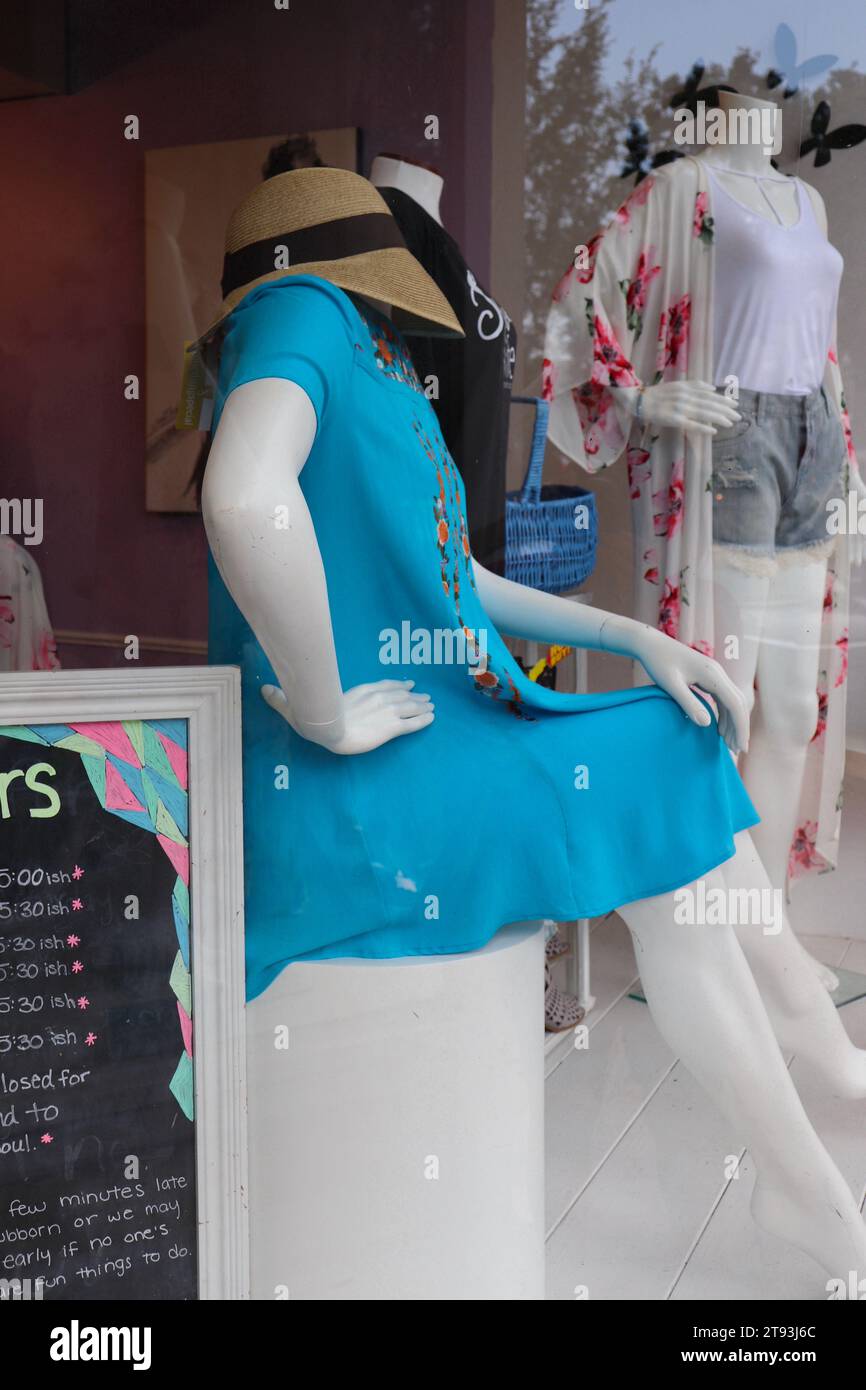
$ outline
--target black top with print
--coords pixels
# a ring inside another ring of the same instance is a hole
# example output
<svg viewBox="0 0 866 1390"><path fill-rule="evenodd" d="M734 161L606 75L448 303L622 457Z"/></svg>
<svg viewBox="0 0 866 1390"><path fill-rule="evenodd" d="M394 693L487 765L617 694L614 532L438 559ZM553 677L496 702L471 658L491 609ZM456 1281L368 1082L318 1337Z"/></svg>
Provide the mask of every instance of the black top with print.
<svg viewBox="0 0 866 1390"><path fill-rule="evenodd" d="M427 389L429 377L436 377L438 395L428 390L448 448L464 479L472 553L481 564L496 573L504 573L506 464L510 403L516 348L516 331L507 313L479 285L455 241L416 201L400 190L381 187L380 192L396 220L408 248L443 292L465 332L465 339L407 334L406 341L422 384Z"/></svg>

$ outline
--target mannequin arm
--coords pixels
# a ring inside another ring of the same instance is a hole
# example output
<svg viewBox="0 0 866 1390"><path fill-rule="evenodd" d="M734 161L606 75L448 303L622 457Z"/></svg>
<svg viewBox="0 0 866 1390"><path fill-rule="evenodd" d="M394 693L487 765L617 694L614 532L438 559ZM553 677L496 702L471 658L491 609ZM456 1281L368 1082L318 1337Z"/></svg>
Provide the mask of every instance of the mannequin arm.
<svg viewBox="0 0 866 1390"><path fill-rule="evenodd" d="M325 573L311 517L298 480L317 432L315 409L305 391L290 381L270 378L243 384L229 394L211 449L202 492L202 513L213 557L224 582L258 638L279 680L279 687L263 686L262 695L301 735L338 753L365 752L395 737L427 726L434 716L428 697L410 693L413 682L380 681L342 691L332 630Z"/></svg>
<svg viewBox="0 0 866 1390"><path fill-rule="evenodd" d="M631 414L636 414L640 400L642 418L649 424L682 429L687 433L715 436L718 428L732 427L741 418L732 402L719 395L711 383L695 379L660 383L642 388L618 388L618 394L625 402Z"/></svg>
<svg viewBox="0 0 866 1390"><path fill-rule="evenodd" d="M487 613L497 628L513 636L550 644L559 643L592 649L610 651L636 658L639 634L651 630L633 620L560 598L512 581L486 570L473 558L472 562L478 594ZM603 642L601 635L602 626L605 630Z"/></svg>
<svg viewBox="0 0 866 1390"><path fill-rule="evenodd" d="M473 560L477 591L485 609L495 626L511 635L550 644L557 643L613 652L639 661L653 681L676 701L686 715L699 725L708 725L711 717L702 702L691 692L694 685L712 695L719 705L719 728L734 752L748 747L749 720L744 698L720 666L710 658L645 624L517 584L490 572Z"/></svg>

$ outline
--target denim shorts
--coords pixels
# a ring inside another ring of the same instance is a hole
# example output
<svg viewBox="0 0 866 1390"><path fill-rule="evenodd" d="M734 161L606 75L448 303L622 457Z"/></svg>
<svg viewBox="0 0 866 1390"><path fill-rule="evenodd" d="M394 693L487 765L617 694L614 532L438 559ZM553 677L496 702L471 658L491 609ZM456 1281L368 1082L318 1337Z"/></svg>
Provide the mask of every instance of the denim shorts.
<svg viewBox="0 0 866 1390"><path fill-rule="evenodd" d="M750 557L767 565L770 571L780 562L820 557L831 552L836 540L829 535L827 501L841 496L846 445L841 423L823 387L807 395L780 395L741 389L736 407L742 417L733 427L720 429L712 439L713 544L724 548L732 562L738 550L746 562Z"/></svg>

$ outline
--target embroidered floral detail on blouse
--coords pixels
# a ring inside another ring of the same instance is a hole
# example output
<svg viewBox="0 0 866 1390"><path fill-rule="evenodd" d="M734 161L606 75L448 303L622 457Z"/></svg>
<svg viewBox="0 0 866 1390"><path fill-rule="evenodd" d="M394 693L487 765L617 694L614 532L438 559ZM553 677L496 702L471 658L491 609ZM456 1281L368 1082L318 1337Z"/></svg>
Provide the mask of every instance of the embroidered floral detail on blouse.
<svg viewBox="0 0 866 1390"><path fill-rule="evenodd" d="M431 436L419 420L414 418L413 427L424 452L434 467L436 483L432 506L433 518L443 592L453 603L457 621L478 661L467 666L467 672L479 692L507 704L513 713L523 718L534 719L522 709L522 698L510 675L505 671L501 676L491 665L489 655L484 653L473 629L467 623L462 612L462 590L464 583L472 589L476 588L471 562L471 552L465 508L458 471L438 432Z"/></svg>
<svg viewBox="0 0 866 1390"><path fill-rule="evenodd" d="M714 219L707 214L708 202L708 196L706 190L696 194L693 227L693 235L701 240L704 245L710 246L714 238Z"/></svg>
<svg viewBox="0 0 866 1390"><path fill-rule="evenodd" d="M374 358L378 367L386 377L400 382L423 395L424 390L407 349L399 335L387 319L380 317L373 318L364 311L360 311L362 318L369 331Z"/></svg>
<svg viewBox="0 0 866 1390"><path fill-rule="evenodd" d="M425 453L433 464L436 476L437 490L433 498L433 513L440 564L440 576L444 594L453 600L461 627L466 628L460 612L461 583L463 579L474 588L474 576L469 562L470 550L467 526L456 468L450 455L439 438L431 437L416 417L413 426Z"/></svg>

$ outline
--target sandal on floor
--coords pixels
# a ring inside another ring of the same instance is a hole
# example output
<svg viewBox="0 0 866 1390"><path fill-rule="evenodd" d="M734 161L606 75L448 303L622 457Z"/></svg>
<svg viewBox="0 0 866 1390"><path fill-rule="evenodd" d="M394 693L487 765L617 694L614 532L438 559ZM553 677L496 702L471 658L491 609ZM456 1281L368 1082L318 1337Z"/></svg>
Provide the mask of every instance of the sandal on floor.
<svg viewBox="0 0 866 1390"><path fill-rule="evenodd" d="M572 952L568 941L557 926L555 930L547 939L545 945L545 957L548 962L567 956Z"/></svg>
<svg viewBox="0 0 866 1390"><path fill-rule="evenodd" d="M545 965L545 1031L553 1033L568 1031L578 1025L585 1016L585 1009L575 997L559 990L552 982L549 966Z"/></svg>

